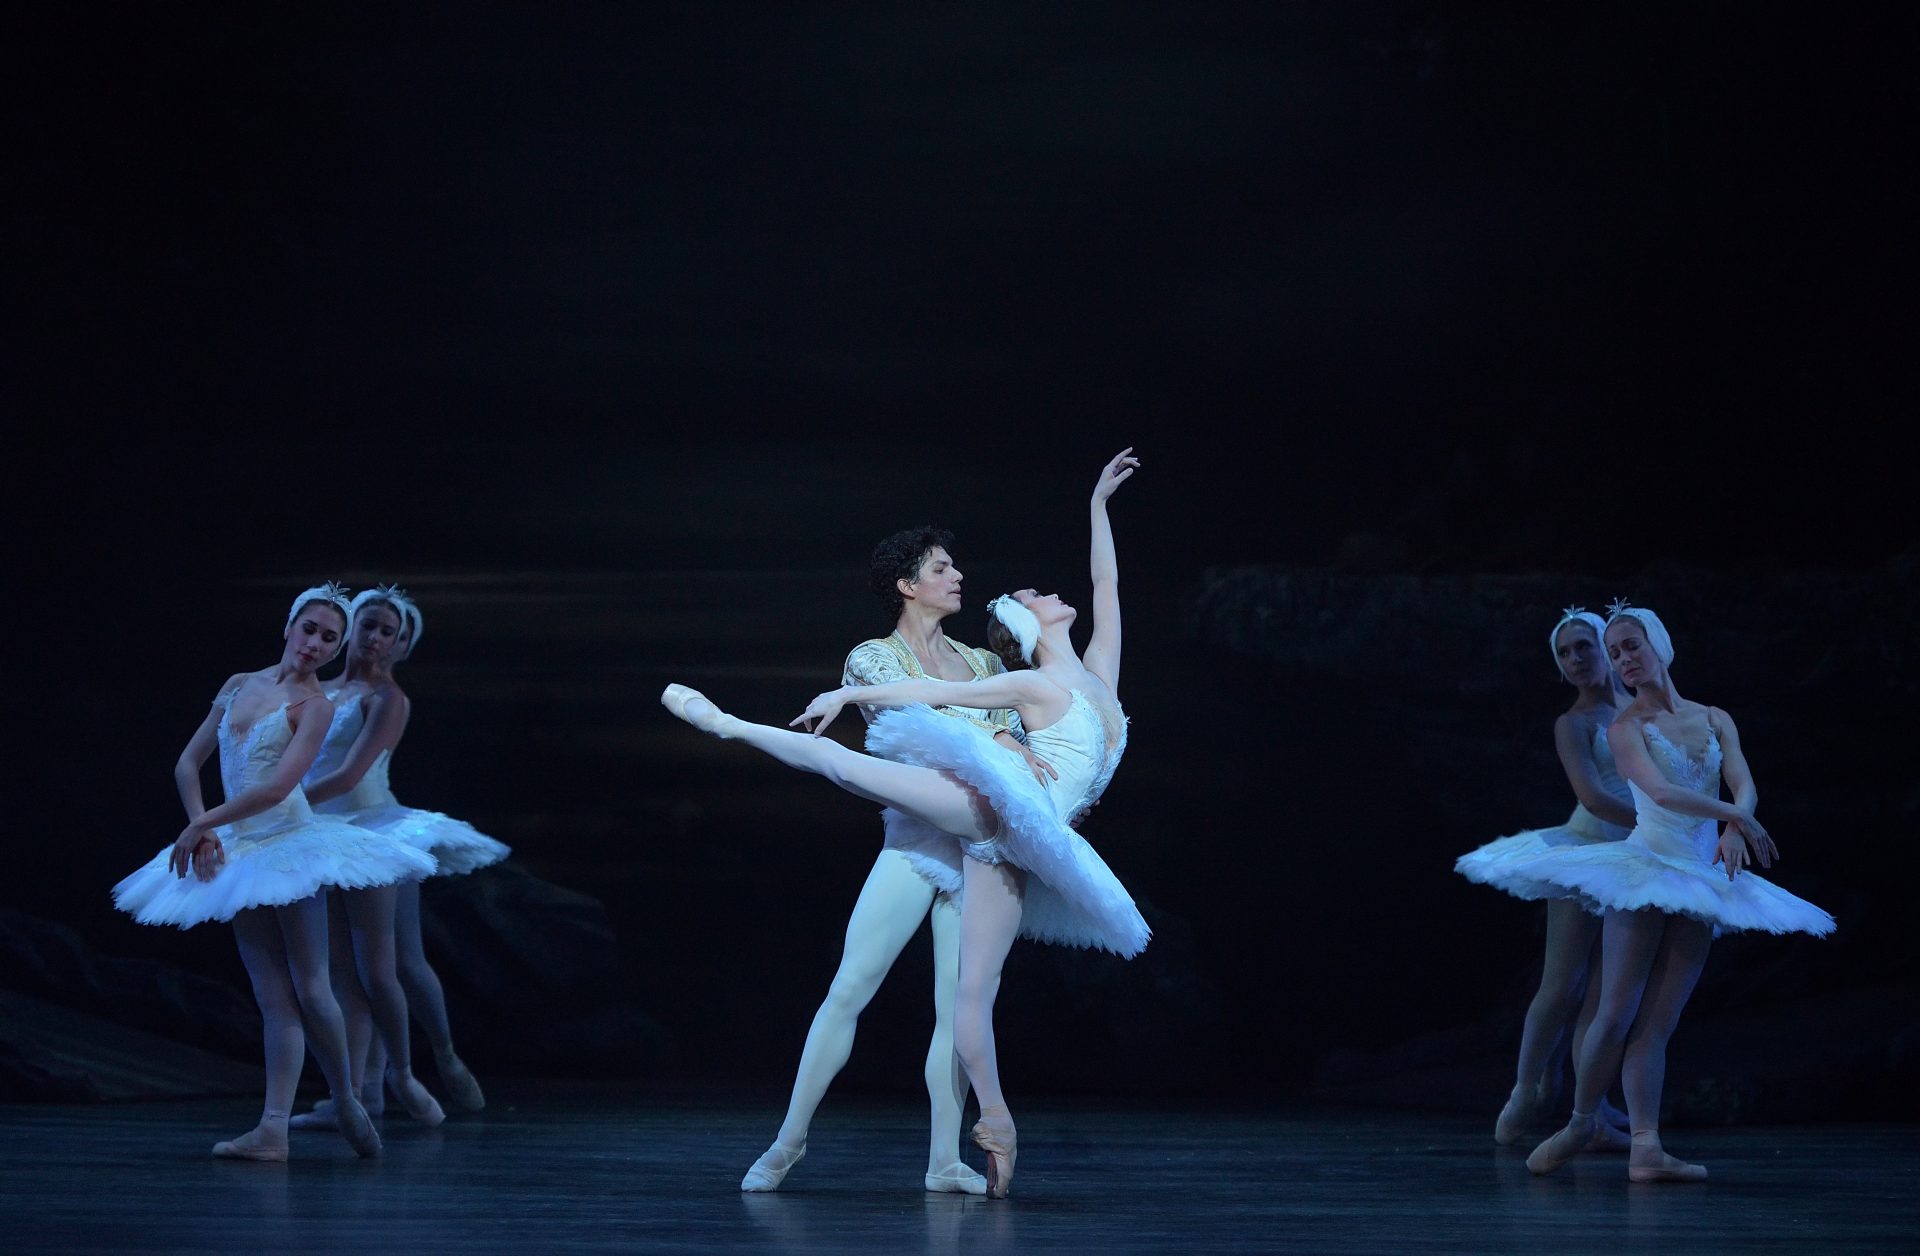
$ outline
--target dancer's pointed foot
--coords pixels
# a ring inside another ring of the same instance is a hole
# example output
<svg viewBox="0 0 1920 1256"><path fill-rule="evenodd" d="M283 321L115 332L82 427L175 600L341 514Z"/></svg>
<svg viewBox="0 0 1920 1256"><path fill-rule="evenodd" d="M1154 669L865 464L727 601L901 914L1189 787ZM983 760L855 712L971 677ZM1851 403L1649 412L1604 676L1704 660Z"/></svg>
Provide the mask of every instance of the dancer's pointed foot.
<svg viewBox="0 0 1920 1256"><path fill-rule="evenodd" d="M445 1119L444 1111L425 1086L414 1077L410 1070L403 1072L390 1064L386 1070L387 1085L413 1119L431 1128L439 1126Z"/></svg>
<svg viewBox="0 0 1920 1256"><path fill-rule="evenodd" d="M339 1127L333 1101L329 1098L321 1098L310 1111L293 1116L289 1122L290 1128L305 1130L334 1130Z"/></svg>
<svg viewBox="0 0 1920 1256"><path fill-rule="evenodd" d="M1532 1095L1517 1086L1507 1100L1496 1120L1494 1139L1497 1145L1508 1146L1517 1141L1528 1125L1533 1112Z"/></svg>
<svg viewBox="0 0 1920 1256"><path fill-rule="evenodd" d="M740 1189L744 1192L767 1192L777 1190L787 1174L805 1155L805 1143L795 1149L776 1142L754 1162L743 1178Z"/></svg>
<svg viewBox="0 0 1920 1256"><path fill-rule="evenodd" d="M1008 1109L1002 1105L990 1108L982 1107L980 1120L972 1127L971 1135L975 1144L988 1153L986 1196L992 1198L1005 1198L1009 1195L1017 1151L1017 1133Z"/></svg>
<svg viewBox="0 0 1920 1256"><path fill-rule="evenodd" d="M680 684L669 684L662 692L660 701L674 715L701 731L723 738L728 736L727 727L735 718L722 713L713 702L698 691Z"/></svg>
<svg viewBox="0 0 1920 1256"><path fill-rule="evenodd" d="M212 1155L217 1158L234 1159L279 1163L287 1161L289 1154L289 1143L284 1126L277 1130L264 1120L261 1125L235 1139L218 1142L213 1146Z"/></svg>
<svg viewBox="0 0 1920 1256"><path fill-rule="evenodd" d="M987 1178L963 1162L956 1161L936 1172L930 1172L924 1176L925 1188L928 1192L945 1193L958 1193L970 1195L986 1195L988 1188Z"/></svg>
<svg viewBox="0 0 1920 1256"><path fill-rule="evenodd" d="M1629 1181L1644 1183L1686 1183L1707 1181L1708 1176L1707 1166L1682 1161L1664 1152L1657 1131L1636 1131L1632 1134L1628 1173Z"/></svg>
<svg viewBox="0 0 1920 1256"><path fill-rule="evenodd" d="M477 1112L485 1107L485 1098L477 1081L457 1055L449 1053L436 1059L441 1084L447 1097L445 1105L449 1112L458 1113Z"/></svg>
<svg viewBox="0 0 1920 1256"><path fill-rule="evenodd" d="M1567 1126L1537 1146L1527 1159L1527 1168L1536 1175L1551 1173L1585 1150L1594 1137L1596 1123L1593 1115L1574 1112Z"/></svg>
<svg viewBox="0 0 1920 1256"><path fill-rule="evenodd" d="M357 1098L349 1094L345 1096L335 1095L335 1109L339 1131L356 1153L365 1159L379 1156L382 1150L380 1137L367 1111Z"/></svg>

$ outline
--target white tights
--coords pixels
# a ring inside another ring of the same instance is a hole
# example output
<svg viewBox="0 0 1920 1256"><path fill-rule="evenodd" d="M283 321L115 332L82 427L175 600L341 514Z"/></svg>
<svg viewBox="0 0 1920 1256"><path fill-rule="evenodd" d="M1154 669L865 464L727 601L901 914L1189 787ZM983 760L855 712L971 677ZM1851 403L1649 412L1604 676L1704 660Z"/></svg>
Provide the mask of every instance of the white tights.
<svg viewBox="0 0 1920 1256"><path fill-rule="evenodd" d="M262 1014L267 1084L262 1125L277 1124L283 1137L309 1043L334 1097L355 1093L342 1014L329 982L326 908L317 895L286 906L243 910L233 918L240 953Z"/></svg>
<svg viewBox="0 0 1920 1256"><path fill-rule="evenodd" d="M829 1085L850 1057L857 1021L923 918L931 914L934 957L934 1027L923 1071L932 1110L927 1173L938 1174L958 1160L959 1134L967 1087L953 1048L953 1012L959 962L960 913L950 896L936 893L899 851L883 849L874 862L848 919L841 963L808 1031L787 1112L776 1141L793 1149L805 1144L812 1119Z"/></svg>

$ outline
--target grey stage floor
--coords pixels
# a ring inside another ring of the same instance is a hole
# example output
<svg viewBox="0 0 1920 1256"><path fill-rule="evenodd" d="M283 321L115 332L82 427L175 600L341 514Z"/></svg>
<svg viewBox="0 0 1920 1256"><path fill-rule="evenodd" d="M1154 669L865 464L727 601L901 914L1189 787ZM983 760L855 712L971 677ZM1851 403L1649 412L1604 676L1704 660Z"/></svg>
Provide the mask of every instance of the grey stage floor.
<svg viewBox="0 0 1920 1256"><path fill-rule="evenodd" d="M1910 1127L1824 1126L1670 1131L1672 1149L1710 1164L1713 1181L1693 1188L1629 1185L1621 1157L1592 1157L1547 1180L1529 1177L1519 1149L1495 1149L1483 1122L1364 1111L1238 1111L1026 1101L1020 1108L1022 1143L1015 1197L1007 1202L925 1194L920 1188L925 1129L913 1104L829 1098L807 1156L778 1195L742 1196L736 1183L775 1127L779 1097L496 1084L491 1108L431 1132L389 1117L383 1158L359 1162L332 1134L299 1134L287 1166L217 1163L205 1154L213 1141L246 1129L258 1109L239 1099L106 1107L0 1107L0 1239L10 1251L494 1252L547 1251L994 1253L1133 1252L1890 1252L1920 1248L1920 1132Z"/></svg>

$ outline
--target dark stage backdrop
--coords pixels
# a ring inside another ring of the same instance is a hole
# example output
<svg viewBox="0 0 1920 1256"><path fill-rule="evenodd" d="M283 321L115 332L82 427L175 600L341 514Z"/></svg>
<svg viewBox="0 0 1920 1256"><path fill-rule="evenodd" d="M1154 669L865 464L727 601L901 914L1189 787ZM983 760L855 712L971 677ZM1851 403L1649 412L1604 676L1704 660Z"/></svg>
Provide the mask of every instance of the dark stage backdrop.
<svg viewBox="0 0 1920 1256"><path fill-rule="evenodd" d="M1785 858L1778 878L1841 917L1836 939L1730 939L1697 999L1688 1112L1707 1117L1862 1114L1913 1091L1915 953L1902 883L1916 807L1902 732L1916 690L1911 479L1883 435L1912 411L1909 214L1885 186L1913 139L1904 40L1861 10L1411 5L57 7L5 18L15 312L6 387L18 431L16 671L25 677L0 987L244 1058L251 1046L229 937L143 930L110 911L105 890L179 829L169 767L223 676L273 661L287 598L319 577L409 584L429 621L405 678L417 710L394 774L402 800L464 817L516 846L511 868L431 889L434 945L476 1070L780 1083L791 1066L879 832L872 807L674 725L654 703L666 680L694 682L746 716L783 720L834 679L847 647L887 627L861 585L873 540L923 519L956 528L971 604L950 629L977 642L986 597L1019 584L1086 596L1084 498L1102 461L1131 443L1146 465L1115 501L1127 620L1128 761L1086 830L1146 906L1159 937L1136 963L1019 947L1002 1007L1010 1085L1496 1103L1539 942L1536 912L1451 875L1458 852L1567 811L1549 728L1566 695L1541 644L1562 603L1634 595L1669 616L1681 688L1739 716ZM866 1018L849 1084L913 1091L927 1022L924 937Z"/></svg>

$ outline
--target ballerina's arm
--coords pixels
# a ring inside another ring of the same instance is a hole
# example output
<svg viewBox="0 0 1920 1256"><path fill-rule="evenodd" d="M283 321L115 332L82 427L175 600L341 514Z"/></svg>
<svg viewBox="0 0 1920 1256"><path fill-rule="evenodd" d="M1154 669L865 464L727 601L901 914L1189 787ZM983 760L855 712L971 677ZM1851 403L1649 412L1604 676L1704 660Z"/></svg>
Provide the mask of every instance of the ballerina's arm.
<svg viewBox="0 0 1920 1256"><path fill-rule="evenodd" d="M1084 665L1104 682L1117 700L1122 638L1116 551L1106 501L1140 465L1130 446L1105 464L1090 501L1091 538L1090 568L1093 587L1092 628L1089 644L1081 659Z"/></svg>
<svg viewBox="0 0 1920 1256"><path fill-rule="evenodd" d="M203 720L188 741L176 763L174 773L176 788L189 820L195 820L206 811L201 778L202 769L217 747L217 730L225 712L227 699L247 678L245 673L233 675L222 685Z"/></svg>
<svg viewBox="0 0 1920 1256"><path fill-rule="evenodd" d="M921 702L931 706L958 705L1016 709L1029 730L1044 728L1064 713L1071 699L1058 686L1031 670L997 674L966 682L931 679L908 679L875 685L846 686L817 696L789 726L804 726L818 736L849 702L882 706L903 706Z"/></svg>
<svg viewBox="0 0 1920 1256"><path fill-rule="evenodd" d="M316 695L290 707L288 718L295 726L294 734L270 776L193 819L180 834L169 857L169 866L182 878L188 873L189 861L201 880L210 880L225 860L217 841L208 841L215 826L230 824L265 811L281 802L296 788L318 754L332 715L332 705L324 696Z"/></svg>
<svg viewBox="0 0 1920 1256"><path fill-rule="evenodd" d="M396 685L386 685L369 699L367 719L344 760L338 768L317 780L305 791L310 803L319 804L347 793L357 785L382 752L395 749L403 735L410 713L410 702Z"/></svg>
<svg viewBox="0 0 1920 1256"><path fill-rule="evenodd" d="M1733 795L1735 804L1751 816L1757 811L1757 789L1736 728L1730 715L1718 708L1709 707L1709 716L1721 743L1723 756L1722 777ZM1770 867L1779 854L1776 844L1764 829L1747 832L1747 845L1763 867ZM1727 835L1722 833L1723 844Z"/></svg>
<svg viewBox="0 0 1920 1256"><path fill-rule="evenodd" d="M1556 751L1578 802L1601 821L1630 827L1636 819L1629 799L1610 793L1601 781L1593 756L1590 740L1583 738L1580 722L1563 713L1555 722L1554 731Z"/></svg>

